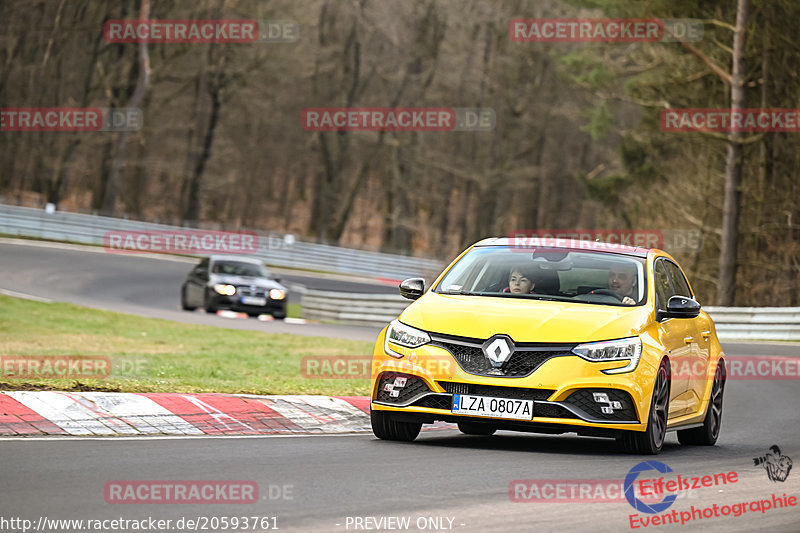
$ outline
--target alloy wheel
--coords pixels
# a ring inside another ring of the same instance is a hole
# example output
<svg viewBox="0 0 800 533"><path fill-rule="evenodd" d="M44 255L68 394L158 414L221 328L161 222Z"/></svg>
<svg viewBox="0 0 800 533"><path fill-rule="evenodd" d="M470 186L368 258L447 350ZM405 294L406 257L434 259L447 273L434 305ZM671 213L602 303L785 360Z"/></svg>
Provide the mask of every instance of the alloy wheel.
<svg viewBox="0 0 800 533"><path fill-rule="evenodd" d="M668 402L669 398L669 382L666 365L662 365L659 369L654 388L655 392L654 396L653 421L653 440L656 446L660 448L664 441L666 435Z"/></svg>
<svg viewBox="0 0 800 533"><path fill-rule="evenodd" d="M711 395L711 409L709 414L710 418L710 429L713 438L717 438L721 424L722 412L723 388L723 373L721 365L718 365L715 372Z"/></svg>

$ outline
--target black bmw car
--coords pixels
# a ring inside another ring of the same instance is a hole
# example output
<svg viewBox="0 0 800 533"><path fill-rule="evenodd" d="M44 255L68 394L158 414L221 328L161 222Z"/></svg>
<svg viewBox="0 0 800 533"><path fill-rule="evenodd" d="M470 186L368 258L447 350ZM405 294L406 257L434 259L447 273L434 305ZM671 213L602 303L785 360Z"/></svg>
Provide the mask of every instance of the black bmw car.
<svg viewBox="0 0 800 533"><path fill-rule="evenodd" d="M271 314L274 318L281 319L286 317L288 289L279 283L279 279L272 276L260 260L235 256L214 255L204 259L189 273L181 291L181 305L184 310L194 310L201 306L209 313L214 313L222 309L244 312L251 316L257 316L261 314Z"/></svg>

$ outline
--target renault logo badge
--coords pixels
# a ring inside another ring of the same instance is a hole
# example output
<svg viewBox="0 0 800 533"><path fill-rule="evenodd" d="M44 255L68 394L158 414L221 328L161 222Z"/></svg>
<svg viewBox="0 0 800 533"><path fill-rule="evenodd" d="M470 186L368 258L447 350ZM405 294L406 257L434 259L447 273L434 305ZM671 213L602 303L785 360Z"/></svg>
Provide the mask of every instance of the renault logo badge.
<svg viewBox="0 0 800 533"><path fill-rule="evenodd" d="M509 359L514 352L514 345L512 340L506 335L495 335L484 343L482 347L483 352L493 367L498 368L502 367L505 362Z"/></svg>

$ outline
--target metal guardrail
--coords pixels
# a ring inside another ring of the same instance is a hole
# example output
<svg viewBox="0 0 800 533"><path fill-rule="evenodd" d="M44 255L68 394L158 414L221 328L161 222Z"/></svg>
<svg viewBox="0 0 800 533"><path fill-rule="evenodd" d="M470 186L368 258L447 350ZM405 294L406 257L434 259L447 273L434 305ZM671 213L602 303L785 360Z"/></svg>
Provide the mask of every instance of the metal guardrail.
<svg viewBox="0 0 800 533"><path fill-rule="evenodd" d="M302 311L305 318L336 321L362 325L383 326L396 318L412 302L398 295L377 295L308 290L302 297ZM714 321L718 335L721 340L800 340L800 308L754 307L727 308L723 307L704 307Z"/></svg>
<svg viewBox="0 0 800 533"><path fill-rule="evenodd" d="M440 261L394 254L366 251L294 240L286 241L284 234L255 232L259 234L259 250L250 256L258 257L270 266L306 269L393 279L401 279L438 273L446 266ZM107 231L176 231L196 228L182 227L118 218L58 211L49 213L42 209L4 205L0 204L0 233L19 236L97 245L103 245L103 237Z"/></svg>
<svg viewBox="0 0 800 533"><path fill-rule="evenodd" d="M719 338L725 340L800 340L800 308L796 307L707 307L704 308L714 321Z"/></svg>
<svg viewBox="0 0 800 533"><path fill-rule="evenodd" d="M363 294L313 290L309 289L303 293L301 302L303 318L344 322L351 324L377 326L383 326L395 319L412 301L402 297L398 294Z"/></svg>

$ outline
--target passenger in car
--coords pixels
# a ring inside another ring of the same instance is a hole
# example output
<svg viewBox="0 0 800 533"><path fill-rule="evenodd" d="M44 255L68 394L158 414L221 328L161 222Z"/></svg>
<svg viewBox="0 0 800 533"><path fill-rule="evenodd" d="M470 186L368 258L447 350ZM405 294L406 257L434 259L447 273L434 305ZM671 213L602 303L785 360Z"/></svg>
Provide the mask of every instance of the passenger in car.
<svg viewBox="0 0 800 533"><path fill-rule="evenodd" d="M503 290L503 292L510 293L522 293L529 294L534 293L535 282L534 269L526 265L512 268L509 274L509 286Z"/></svg>

